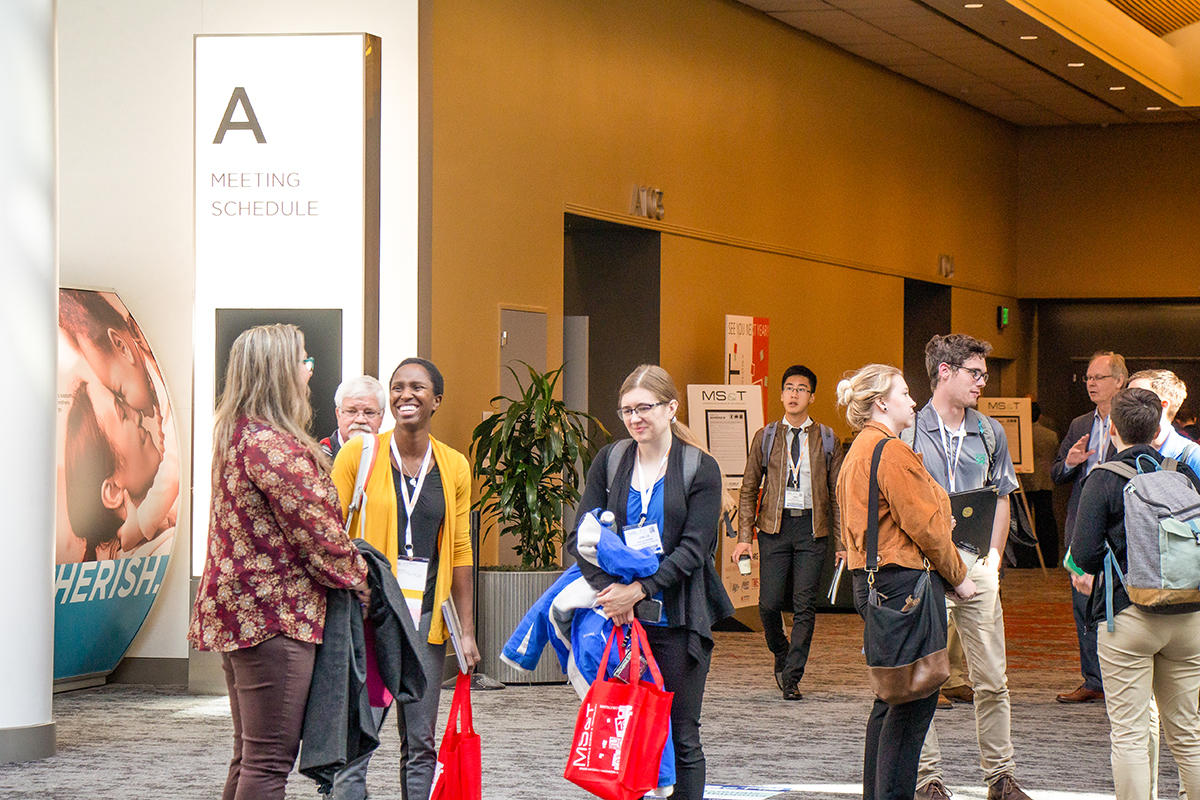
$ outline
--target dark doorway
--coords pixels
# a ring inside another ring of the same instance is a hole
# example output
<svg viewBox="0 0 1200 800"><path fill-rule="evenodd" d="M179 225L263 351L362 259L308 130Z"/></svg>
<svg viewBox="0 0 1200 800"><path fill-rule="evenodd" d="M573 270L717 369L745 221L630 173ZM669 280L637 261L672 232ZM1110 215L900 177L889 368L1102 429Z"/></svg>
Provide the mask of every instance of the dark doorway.
<svg viewBox="0 0 1200 800"><path fill-rule="evenodd" d="M925 364L925 346L934 335L950 333L951 323L951 290L948 286L911 279L904 279L904 309L903 370L911 395L919 408L923 407L932 396Z"/></svg>
<svg viewBox="0 0 1200 800"><path fill-rule="evenodd" d="M658 232L566 214L564 228L564 317L586 318L586 325L581 327L587 339L586 384L587 411L600 419L615 439L624 436L624 428L616 413L618 403L617 392L626 375L640 363L658 363L660 339L660 236ZM569 381L572 364L565 371Z"/></svg>
<svg viewBox="0 0 1200 800"><path fill-rule="evenodd" d="M1083 381L1091 354L1099 350L1111 350L1124 355L1130 373L1149 368L1172 369L1187 385L1190 393L1180 414L1200 408L1200 346L1196 334L1200 327L1200 301L1145 301L1111 302L1046 301L1038 306L1038 400L1050 426L1062 435L1072 418L1092 409Z"/></svg>
<svg viewBox="0 0 1200 800"><path fill-rule="evenodd" d="M1037 396L1045 424L1062 437L1073 418L1095 409L1087 395L1084 380L1091 355L1099 350L1112 350L1124 356L1130 374L1149 367L1173 370L1188 386L1189 394L1178 416L1182 418L1200 408L1200 350L1195 333L1200 327L1200 301L1041 301L1037 308L1038 368ZM1055 489L1055 511L1060 522L1065 519L1065 510L1071 487L1067 485Z"/></svg>

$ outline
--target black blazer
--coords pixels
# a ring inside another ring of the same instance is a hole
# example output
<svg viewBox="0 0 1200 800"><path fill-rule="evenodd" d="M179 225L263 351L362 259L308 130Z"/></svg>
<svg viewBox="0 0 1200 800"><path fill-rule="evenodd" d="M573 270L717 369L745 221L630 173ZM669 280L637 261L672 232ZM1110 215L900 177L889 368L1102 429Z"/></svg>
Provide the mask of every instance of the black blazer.
<svg viewBox="0 0 1200 800"><path fill-rule="evenodd" d="M719 467L712 456L702 452L696 475L685 497L683 471L683 442L675 437L669 453L664 490L664 528L661 532L664 556L655 574L639 580L649 597L661 590L669 626L685 628L711 643L713 623L733 614L733 608L715 567L714 558L723 492ZM610 445L599 451L590 468L578 507L581 512L604 507L614 513L618 532L626 523L626 509L637 449L636 444L626 449L615 475L613 486L606 486ZM573 528L565 544L590 585L598 591L615 582L615 578L579 556L576 545L576 532Z"/></svg>
<svg viewBox="0 0 1200 800"><path fill-rule="evenodd" d="M1074 524L1077 513L1082 484L1087 475L1085 463L1072 468L1066 466L1065 459L1072 446L1085 434L1090 434L1095 413L1094 409L1073 419L1066 434L1062 440L1051 473L1051 477L1055 484L1061 485L1069 483L1073 483L1068 502L1064 534L1065 544L1069 548L1073 540ZM1107 451L1099 461L1103 462L1115 457L1117 451L1110 438Z"/></svg>

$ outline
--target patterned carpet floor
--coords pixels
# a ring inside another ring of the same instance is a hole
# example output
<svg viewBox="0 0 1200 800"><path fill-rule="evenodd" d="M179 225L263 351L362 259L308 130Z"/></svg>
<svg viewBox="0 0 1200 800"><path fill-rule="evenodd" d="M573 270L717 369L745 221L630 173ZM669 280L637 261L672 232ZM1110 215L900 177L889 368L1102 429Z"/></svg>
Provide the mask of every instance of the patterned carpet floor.
<svg viewBox="0 0 1200 800"><path fill-rule="evenodd" d="M820 614L801 702L783 702L774 684L769 654L758 633L719 633L705 698L702 733L708 762L709 798L843 798L860 796L862 737L871 701L861 657L861 620L854 614ZM40 762L0 767L0 798L109 799L219 797L229 751L231 730L227 698L189 695L180 688L110 686L57 695L54 704L58 735L58 755ZM1112 796L1107 723L1102 703L1071 707L1056 703L1053 696L1080 683L1066 575L1063 571L1011 570L1003 582L1018 780L1036 800L1085 800ZM579 701L567 686L521 686L474 693L475 723L483 742L484 798L499 800L590 797L561 778ZM957 705L936 715L948 785L960 800L984 799L971 706ZM389 725L369 774L372 798L399 798L397 733ZM1160 797L1177 796L1176 768L1165 751L1161 762ZM318 797L313 782L294 773L288 785L288 800ZM450 692L443 692L439 731L449 707Z"/></svg>

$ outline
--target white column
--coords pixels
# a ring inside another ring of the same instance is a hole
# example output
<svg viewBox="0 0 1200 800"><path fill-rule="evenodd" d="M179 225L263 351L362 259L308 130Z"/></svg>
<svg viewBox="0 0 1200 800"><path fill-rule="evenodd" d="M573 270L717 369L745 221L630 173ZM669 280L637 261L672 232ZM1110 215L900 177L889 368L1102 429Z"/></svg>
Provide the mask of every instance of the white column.
<svg viewBox="0 0 1200 800"><path fill-rule="evenodd" d="M0 3L0 341L6 342L3 388L0 392L0 418L12 424L24 444L0 463L0 506L3 510L4 568L0 586L0 764L53 756L56 741L52 716L56 357L58 279L55 234L54 25L53 0L5 0Z"/></svg>

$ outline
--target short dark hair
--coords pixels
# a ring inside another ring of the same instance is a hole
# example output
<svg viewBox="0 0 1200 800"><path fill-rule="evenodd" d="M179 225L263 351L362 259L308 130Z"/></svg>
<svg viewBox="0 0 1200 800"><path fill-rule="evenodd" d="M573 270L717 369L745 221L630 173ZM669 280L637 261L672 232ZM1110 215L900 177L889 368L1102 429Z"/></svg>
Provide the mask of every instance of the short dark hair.
<svg viewBox="0 0 1200 800"><path fill-rule="evenodd" d="M1036 401L1032 401L1031 406L1031 422L1036 423L1040 419L1041 413L1040 404Z"/></svg>
<svg viewBox="0 0 1200 800"><path fill-rule="evenodd" d="M401 361L393 371L392 377L401 367L412 364L416 364L422 367L427 373L430 379L432 386L434 395L440 396L444 394L444 379L442 374L433 362L423 358L417 357L410 357Z"/></svg>
<svg viewBox="0 0 1200 800"><path fill-rule="evenodd" d="M1134 388L1121 390L1113 397L1111 405L1111 419L1122 441L1128 445L1152 443L1159 430L1162 411L1161 401L1155 393L1147 389Z"/></svg>
<svg viewBox="0 0 1200 800"><path fill-rule="evenodd" d="M784 372L781 381L781 391L789 378L795 376L800 376L808 379L810 383L810 389L815 392L817 385L817 376L811 369L804 365L795 364L787 368Z"/></svg>
<svg viewBox="0 0 1200 800"><path fill-rule="evenodd" d="M992 349L991 343L963 334L951 334L946 336L936 335L930 339L925 348L925 362L931 388L936 390L939 380L939 366L943 363L958 368L968 359L977 356L985 359Z"/></svg>

